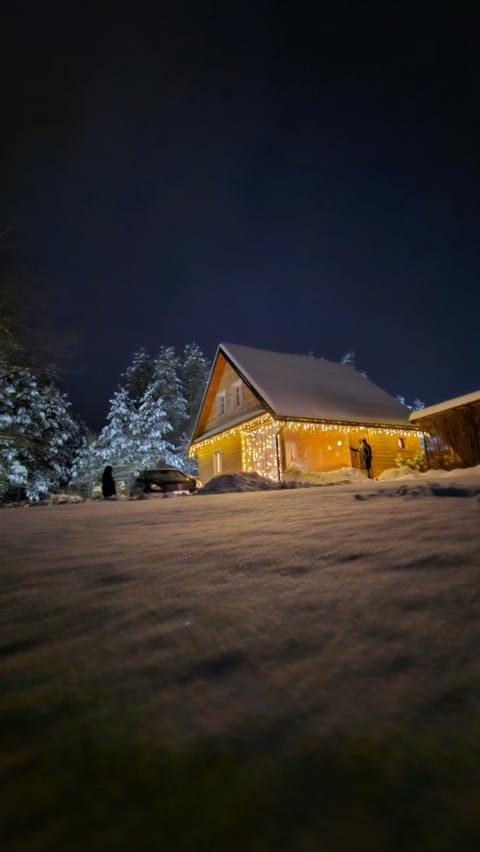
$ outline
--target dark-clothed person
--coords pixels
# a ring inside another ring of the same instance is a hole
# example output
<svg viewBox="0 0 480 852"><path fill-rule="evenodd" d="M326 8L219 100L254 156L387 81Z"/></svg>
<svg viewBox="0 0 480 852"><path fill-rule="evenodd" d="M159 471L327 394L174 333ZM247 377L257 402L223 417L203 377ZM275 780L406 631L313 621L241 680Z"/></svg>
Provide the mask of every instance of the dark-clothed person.
<svg viewBox="0 0 480 852"><path fill-rule="evenodd" d="M362 470L366 470L368 478L373 478L372 471L372 451L371 447L366 438L362 438L359 442L359 449L351 447L352 451L359 453L360 462L360 466Z"/></svg>
<svg viewBox="0 0 480 852"><path fill-rule="evenodd" d="M104 470L102 477L102 491L104 498L108 498L116 495L116 488L115 481L112 474L112 470L113 470L111 465L107 465Z"/></svg>

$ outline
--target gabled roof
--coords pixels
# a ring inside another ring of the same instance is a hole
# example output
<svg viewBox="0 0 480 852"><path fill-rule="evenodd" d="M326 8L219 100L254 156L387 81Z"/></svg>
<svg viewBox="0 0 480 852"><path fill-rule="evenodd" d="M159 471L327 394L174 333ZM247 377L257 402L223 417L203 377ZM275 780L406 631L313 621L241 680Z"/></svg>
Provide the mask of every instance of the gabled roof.
<svg viewBox="0 0 480 852"><path fill-rule="evenodd" d="M211 375L212 376L219 356L223 355L270 413L280 419L296 419L310 421L326 421L370 425L414 428L409 421L409 409L359 373L351 366L303 355L277 353L236 344L221 343L218 348ZM193 440L202 438L197 431L198 419Z"/></svg>
<svg viewBox="0 0 480 852"><path fill-rule="evenodd" d="M475 391L463 396L450 399L438 404L417 410L410 414L410 421L413 423L418 420L426 419L434 415L453 409L477 402L480 402L480 391Z"/></svg>

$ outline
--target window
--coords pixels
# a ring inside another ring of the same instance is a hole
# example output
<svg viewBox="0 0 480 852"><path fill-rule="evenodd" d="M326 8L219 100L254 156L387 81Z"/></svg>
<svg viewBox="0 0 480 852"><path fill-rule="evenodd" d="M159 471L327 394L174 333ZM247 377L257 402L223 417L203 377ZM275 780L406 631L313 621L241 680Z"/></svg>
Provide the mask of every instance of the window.
<svg viewBox="0 0 480 852"><path fill-rule="evenodd" d="M216 450L213 454L213 465L214 475L219 475L222 471L222 454L220 450Z"/></svg>
<svg viewBox="0 0 480 852"><path fill-rule="evenodd" d="M285 454L286 466L288 467L295 464L297 460L296 455L296 446L294 442L290 441L285 441Z"/></svg>
<svg viewBox="0 0 480 852"><path fill-rule="evenodd" d="M227 410L226 399L226 391L220 391L217 396L217 413L220 417L225 415Z"/></svg>
<svg viewBox="0 0 480 852"><path fill-rule="evenodd" d="M400 449L404 449L405 447L405 443L403 438L399 437L397 440L398 446Z"/></svg>
<svg viewBox="0 0 480 852"><path fill-rule="evenodd" d="M241 381L237 381L232 384L232 393L233 407L237 408L241 406L243 401L243 389Z"/></svg>

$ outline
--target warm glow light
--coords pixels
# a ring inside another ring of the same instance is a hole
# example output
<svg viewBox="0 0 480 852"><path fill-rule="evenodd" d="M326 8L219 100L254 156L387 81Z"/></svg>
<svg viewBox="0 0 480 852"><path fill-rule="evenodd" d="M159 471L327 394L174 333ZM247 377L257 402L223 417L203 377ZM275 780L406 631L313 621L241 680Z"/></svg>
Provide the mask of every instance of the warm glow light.
<svg viewBox="0 0 480 852"><path fill-rule="evenodd" d="M401 438L412 435L423 436L416 428L409 429L337 423L304 422L291 420L279 421L267 413L221 432L216 435L197 442L189 448L189 455L193 456L200 450L219 444L226 438L239 436L241 441L242 471L255 471L269 479L279 480L279 466L277 436L284 430L292 432L329 433L334 432L348 435L352 433L361 434L394 436ZM337 447L343 446L343 440L336 440ZM328 444L328 449L332 450L332 445Z"/></svg>

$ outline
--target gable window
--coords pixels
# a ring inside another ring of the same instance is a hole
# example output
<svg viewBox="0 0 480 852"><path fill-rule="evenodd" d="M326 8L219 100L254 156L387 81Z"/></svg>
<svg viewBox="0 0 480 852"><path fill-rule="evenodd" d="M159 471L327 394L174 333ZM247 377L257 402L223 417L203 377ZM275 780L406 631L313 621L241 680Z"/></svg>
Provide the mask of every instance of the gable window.
<svg viewBox="0 0 480 852"><path fill-rule="evenodd" d="M221 474L222 470L222 453L219 449L213 452L213 465L214 475Z"/></svg>
<svg viewBox="0 0 480 852"><path fill-rule="evenodd" d="M226 394L225 390L218 393L217 398L217 415L221 417L226 414L227 407Z"/></svg>
<svg viewBox="0 0 480 852"><path fill-rule="evenodd" d="M237 408L241 406L243 401L243 387L241 381L237 381L232 384L232 393L233 407Z"/></svg>

